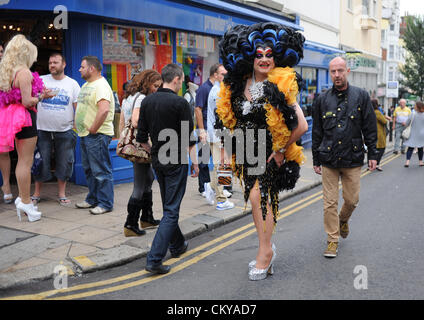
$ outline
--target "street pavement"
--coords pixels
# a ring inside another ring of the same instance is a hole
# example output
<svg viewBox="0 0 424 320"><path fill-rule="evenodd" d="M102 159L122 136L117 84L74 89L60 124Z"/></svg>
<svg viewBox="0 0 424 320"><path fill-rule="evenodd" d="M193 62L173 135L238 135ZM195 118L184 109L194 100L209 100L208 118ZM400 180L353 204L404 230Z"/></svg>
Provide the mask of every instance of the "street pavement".
<svg viewBox="0 0 424 320"><path fill-rule="evenodd" d="M113 211L102 215L94 216L87 210L74 208L75 203L84 200L87 192L86 187L68 183L67 195L73 203L68 207L60 206L57 200L57 183L45 183L38 209L43 213L41 220L29 223L25 215L19 222L14 204L0 203L0 291L35 281L53 278L58 266L66 266L70 275L79 275L123 264L146 256L157 229L146 229L146 235L139 237L124 237L123 226L127 216L126 206L132 191L132 183L115 185L115 202ZM198 191L198 179L189 177L186 192L180 208L180 227L187 240L207 231L245 216L251 213L250 204L245 204L239 180L233 182L233 195L230 200L236 204L231 210L219 211L207 203ZM307 159L301 170L301 176L295 188L280 194L280 201L311 189L321 183L321 176L316 175L312 168L312 158L311 149L304 150ZM162 206L158 183L154 181L153 186L153 207L155 220L162 217ZM388 142L386 153L393 151L393 142ZM17 195L17 185L12 185L13 194Z"/></svg>

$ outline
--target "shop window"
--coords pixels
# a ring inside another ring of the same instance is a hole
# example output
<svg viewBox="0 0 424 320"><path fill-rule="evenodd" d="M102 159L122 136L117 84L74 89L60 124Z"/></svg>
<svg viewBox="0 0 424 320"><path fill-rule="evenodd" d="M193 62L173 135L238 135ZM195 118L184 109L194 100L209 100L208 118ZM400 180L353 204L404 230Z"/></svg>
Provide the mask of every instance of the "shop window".
<svg viewBox="0 0 424 320"><path fill-rule="evenodd" d="M212 65L219 62L218 45L218 38L191 33L181 32L177 32L176 40L177 46L177 58L176 56L177 63L182 65L185 75L189 77L192 82L200 86L205 81L209 78L209 70ZM185 84L181 91L186 92Z"/></svg>
<svg viewBox="0 0 424 320"><path fill-rule="evenodd" d="M123 84L128 81L136 74L146 69L154 69L160 72L165 65L172 62L172 39L170 30L158 29L152 29L111 25L103 24L103 61L105 72L105 76L111 86L113 91L117 93L121 103L124 93L123 88Z"/></svg>
<svg viewBox="0 0 424 320"><path fill-rule="evenodd" d="M313 68L308 68L304 67L300 69L302 72L301 74L304 81L304 87L300 93L300 106L303 111L305 116L312 116L312 105L317 92L317 69Z"/></svg>

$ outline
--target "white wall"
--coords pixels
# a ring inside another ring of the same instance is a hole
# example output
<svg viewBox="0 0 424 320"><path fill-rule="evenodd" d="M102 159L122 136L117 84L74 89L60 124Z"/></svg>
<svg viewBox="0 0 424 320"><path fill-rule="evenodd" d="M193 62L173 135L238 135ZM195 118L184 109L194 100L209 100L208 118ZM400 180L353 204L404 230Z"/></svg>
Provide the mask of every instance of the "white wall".
<svg viewBox="0 0 424 320"><path fill-rule="evenodd" d="M284 12L294 12L300 16L300 24L304 29L303 33L306 39L312 41L335 47L339 47L339 37L338 35L340 23L340 0L322 0L318 1L314 0L305 0L301 1L297 0L273 0L284 4Z"/></svg>

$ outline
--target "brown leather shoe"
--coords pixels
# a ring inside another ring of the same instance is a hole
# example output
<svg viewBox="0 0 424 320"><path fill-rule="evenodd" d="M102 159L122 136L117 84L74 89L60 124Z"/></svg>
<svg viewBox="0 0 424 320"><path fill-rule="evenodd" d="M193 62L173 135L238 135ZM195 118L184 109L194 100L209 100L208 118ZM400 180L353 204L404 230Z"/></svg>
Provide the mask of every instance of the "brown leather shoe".
<svg viewBox="0 0 424 320"><path fill-rule="evenodd" d="M338 246L338 242L327 242L327 248L324 253L324 256L328 258L335 258L337 256Z"/></svg>

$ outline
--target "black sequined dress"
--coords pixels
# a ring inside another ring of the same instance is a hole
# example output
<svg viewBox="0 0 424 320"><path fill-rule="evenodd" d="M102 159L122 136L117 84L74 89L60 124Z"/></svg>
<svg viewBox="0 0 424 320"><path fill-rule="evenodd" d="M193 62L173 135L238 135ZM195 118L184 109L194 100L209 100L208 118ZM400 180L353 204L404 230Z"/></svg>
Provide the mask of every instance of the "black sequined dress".
<svg viewBox="0 0 424 320"><path fill-rule="evenodd" d="M299 177L300 166L294 161L287 161L279 167L273 159L268 163L266 162L272 153L272 136L267 124L266 117L266 110L263 106L268 102L263 92L263 83L258 83L252 95L252 101L250 101L243 95L237 97L232 100L232 109L237 120L234 130L242 130L244 134L244 159L237 159L235 165L235 174L244 183L244 197L246 202L248 201L251 189L256 186L260 190L262 215L265 221L267 210L267 201L271 206L275 224L278 214L279 196L279 192L285 190L293 189ZM233 145L232 152L238 157L236 150L238 145L243 143L242 139L235 137L233 140ZM259 162L254 160L258 158L262 159Z"/></svg>

